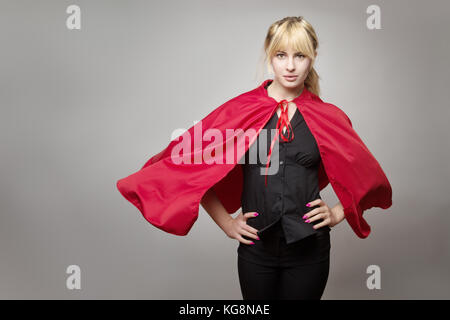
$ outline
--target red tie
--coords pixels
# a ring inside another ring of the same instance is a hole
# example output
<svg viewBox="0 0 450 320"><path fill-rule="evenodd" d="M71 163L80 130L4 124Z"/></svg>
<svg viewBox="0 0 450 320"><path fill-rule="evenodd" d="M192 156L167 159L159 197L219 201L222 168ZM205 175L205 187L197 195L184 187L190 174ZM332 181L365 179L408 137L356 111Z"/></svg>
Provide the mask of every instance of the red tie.
<svg viewBox="0 0 450 320"><path fill-rule="evenodd" d="M269 165L271 155L274 144L279 135L281 135L282 139L285 141L292 141L294 138L294 132L292 131L292 138L290 139L285 138L285 137L282 132L283 128L286 127L287 129L288 137L290 134L290 128L292 129L291 122L290 124L288 113L288 103L290 103L286 100L282 100L278 103L277 107L279 106L281 109L281 114L278 120L276 128L277 132L273 140L272 141L267 161L266 170L265 183L267 187L267 172ZM286 108L283 107L286 102Z"/></svg>

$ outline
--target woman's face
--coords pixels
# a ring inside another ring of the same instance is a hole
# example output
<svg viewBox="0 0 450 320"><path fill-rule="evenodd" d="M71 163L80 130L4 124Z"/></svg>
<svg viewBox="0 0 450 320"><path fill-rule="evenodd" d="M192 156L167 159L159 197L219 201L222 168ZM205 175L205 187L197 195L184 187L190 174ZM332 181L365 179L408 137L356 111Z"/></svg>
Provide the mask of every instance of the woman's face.
<svg viewBox="0 0 450 320"><path fill-rule="evenodd" d="M303 85L304 82L308 75L310 68L312 62L310 58L298 52L295 52L290 48L285 51L277 51L273 57L271 61L274 74L274 80L279 82L283 86L289 88L295 88ZM291 78L286 76L295 76Z"/></svg>

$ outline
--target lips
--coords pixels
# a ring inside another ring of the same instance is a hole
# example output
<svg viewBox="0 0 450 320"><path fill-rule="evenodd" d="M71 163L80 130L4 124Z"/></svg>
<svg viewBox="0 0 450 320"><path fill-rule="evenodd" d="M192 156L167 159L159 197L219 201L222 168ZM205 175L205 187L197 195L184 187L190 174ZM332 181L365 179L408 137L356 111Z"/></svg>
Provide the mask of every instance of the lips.
<svg viewBox="0 0 450 320"><path fill-rule="evenodd" d="M298 76L284 76L285 79L288 80L292 81L298 78L296 77Z"/></svg>

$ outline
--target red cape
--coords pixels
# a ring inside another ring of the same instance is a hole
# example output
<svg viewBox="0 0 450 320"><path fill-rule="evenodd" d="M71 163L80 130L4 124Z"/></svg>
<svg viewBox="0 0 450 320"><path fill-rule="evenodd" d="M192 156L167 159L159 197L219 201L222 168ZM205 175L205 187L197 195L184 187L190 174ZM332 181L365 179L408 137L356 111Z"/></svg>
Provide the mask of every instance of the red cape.
<svg viewBox="0 0 450 320"><path fill-rule="evenodd" d="M207 190L212 187L228 213L235 213L241 206L241 197L243 182L242 165L239 161L276 111L278 105L277 101L268 95L264 86L273 79L267 79L258 87L235 97L218 107L176 139L172 140L166 148L148 160L140 170L117 181L117 188L125 198L138 208L147 221L161 230L177 235L186 235L198 217L200 201ZM317 143L322 160L319 169L319 185L320 191L330 183L344 209L345 218L358 237L365 238L370 234L371 228L363 217L363 211L373 207L388 208L392 205L392 190L389 182L380 165L352 127L352 123L345 113L335 105L325 102L304 87L301 95L293 100L301 113ZM207 147L221 148L216 150L215 156L223 160L223 163L208 164L205 159L199 163L194 162L195 157L204 155ZM179 155L181 144L194 148L182 153L184 159L192 159L191 163L174 163L172 153ZM216 128L223 139L208 140L203 136L206 129ZM232 134L227 137L226 130L239 129ZM233 143L238 147L227 147L227 143ZM227 156L234 160L226 162ZM194 132L202 135L195 137ZM217 150L223 150L222 154Z"/></svg>

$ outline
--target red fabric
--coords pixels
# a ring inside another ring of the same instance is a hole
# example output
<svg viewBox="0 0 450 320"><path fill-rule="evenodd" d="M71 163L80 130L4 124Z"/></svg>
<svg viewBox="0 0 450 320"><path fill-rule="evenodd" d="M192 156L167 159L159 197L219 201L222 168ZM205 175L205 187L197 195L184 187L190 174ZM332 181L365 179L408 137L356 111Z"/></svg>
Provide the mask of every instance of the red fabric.
<svg viewBox="0 0 450 320"><path fill-rule="evenodd" d="M139 209L146 220L157 228L175 235L186 235L198 218L199 207L202 197L209 188L213 189L228 213L232 214L240 208L243 178L240 160L279 106L278 102L268 95L264 86L273 79L267 79L258 87L235 97L218 107L176 139L172 140L166 148L149 159L139 171L117 181L117 187L123 196ZM301 95L293 100L301 113L317 143L322 160L319 169L319 187L321 191L329 182L343 206L346 220L359 238L366 238L370 233L371 229L363 216L363 211L373 207L388 208L392 205L392 190L389 182L380 165L352 127L352 123L345 113L335 105L325 102L304 87ZM208 140L204 135L206 129L215 128L221 137ZM215 156L224 162L213 164L206 163ZM176 163L181 157L192 163ZM227 129L240 129L231 134L226 135ZM194 148L188 150L180 151L181 145ZM207 155L211 148L218 148L208 157ZM234 141L235 147L226 147ZM200 162L194 162L200 156ZM227 157L233 161L226 162Z"/></svg>
<svg viewBox="0 0 450 320"><path fill-rule="evenodd" d="M266 166L265 177L265 183L267 187L267 174L270 163L271 156L273 147L278 137L281 136L284 141L292 141L294 138L294 132L291 125L288 114L288 106L289 102L286 100L281 100L278 104L281 110L281 114L277 122L276 128L277 132L271 143ZM285 138L282 132L284 127L286 127L287 133L289 138L291 131L292 135L291 139Z"/></svg>

